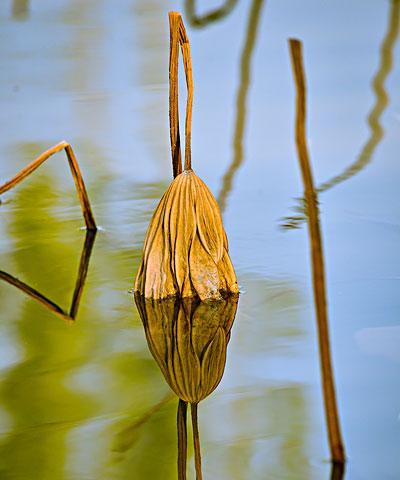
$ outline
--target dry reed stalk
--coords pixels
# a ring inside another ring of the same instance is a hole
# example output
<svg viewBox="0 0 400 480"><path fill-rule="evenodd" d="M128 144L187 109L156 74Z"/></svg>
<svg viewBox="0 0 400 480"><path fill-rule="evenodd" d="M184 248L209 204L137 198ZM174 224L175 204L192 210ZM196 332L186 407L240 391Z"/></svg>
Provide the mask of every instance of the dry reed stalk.
<svg viewBox="0 0 400 480"><path fill-rule="evenodd" d="M189 42L180 13L172 12L169 14L170 30L170 63L169 72L170 94L170 108L169 112L171 149L174 179L156 209L148 228L144 244L143 258L135 282L135 291L148 298L161 299L171 296L188 297L198 296L202 300L213 298L220 299L222 295L238 294L238 287L235 273L228 252L228 244L218 204L207 186L194 172L191 167L191 125L193 94L193 84ZM178 64L179 44L182 52L188 93L187 98L185 129L185 156L184 168L182 172L179 125L178 100Z"/></svg>
<svg viewBox="0 0 400 480"><path fill-rule="evenodd" d="M83 178L77 161L71 145L67 141L62 141L44 152L14 176L11 180L0 186L0 195L11 189L32 173L43 163L50 157L61 150L65 150L70 168L75 184L85 222L87 230L97 230Z"/></svg>
<svg viewBox="0 0 400 480"><path fill-rule="evenodd" d="M306 90L302 54L302 45L300 41L295 39L289 39L289 44L296 89L296 144L305 193L306 207L311 248L314 299L316 311L321 369L326 418L331 455L333 462L344 463L345 456L341 433L335 390L330 348L324 266L317 197L314 186L306 140Z"/></svg>

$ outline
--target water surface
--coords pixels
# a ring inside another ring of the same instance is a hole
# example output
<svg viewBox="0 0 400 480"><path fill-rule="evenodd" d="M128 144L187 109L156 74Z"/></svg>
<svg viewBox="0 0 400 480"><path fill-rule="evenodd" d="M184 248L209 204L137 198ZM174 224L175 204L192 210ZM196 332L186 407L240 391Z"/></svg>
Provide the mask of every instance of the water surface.
<svg viewBox="0 0 400 480"><path fill-rule="evenodd" d="M0 184L47 148L65 138L72 144L84 175L97 222L102 227L96 236L75 323L67 322L8 283L0 282L0 477L12 479L177 479L176 400L151 354L133 297L129 293L139 264L143 239L152 211L171 179L168 125L168 9L183 10L192 49L195 89L192 150L194 168L219 200L242 293L228 348L225 373L218 388L198 406L204 479L329 479L331 474L322 400L307 231L301 211L302 186L294 142L294 87L286 38L297 37L303 41L308 89L308 142L319 195L325 256L332 351L342 429L348 457L345 479L396 479L400 474L400 399L399 246L400 234L398 191L400 134L399 1L284 2L260 0L227 2L227 9L203 19L192 16L217 8L222 3L149 0L33 2L12 0L0 4L0 128ZM64 153L59 153L19 186L2 197L0 209L0 269L30 286L69 312L85 239L81 213ZM188 449L188 476L194 478L192 447Z"/></svg>

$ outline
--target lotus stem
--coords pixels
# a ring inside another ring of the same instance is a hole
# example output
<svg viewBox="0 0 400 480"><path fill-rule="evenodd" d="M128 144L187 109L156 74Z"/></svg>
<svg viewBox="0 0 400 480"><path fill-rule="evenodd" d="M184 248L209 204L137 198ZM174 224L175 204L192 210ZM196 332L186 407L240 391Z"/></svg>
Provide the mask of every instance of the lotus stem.
<svg viewBox="0 0 400 480"><path fill-rule="evenodd" d="M289 44L296 89L296 142L297 150L305 193L307 217L311 247L313 285L317 322L319 348L326 419L332 462L344 463L345 456L341 433L335 390L330 348L324 267L322 241L319 220L319 214L317 200L310 163L306 139L306 91L302 52L302 43L296 39L289 39Z"/></svg>

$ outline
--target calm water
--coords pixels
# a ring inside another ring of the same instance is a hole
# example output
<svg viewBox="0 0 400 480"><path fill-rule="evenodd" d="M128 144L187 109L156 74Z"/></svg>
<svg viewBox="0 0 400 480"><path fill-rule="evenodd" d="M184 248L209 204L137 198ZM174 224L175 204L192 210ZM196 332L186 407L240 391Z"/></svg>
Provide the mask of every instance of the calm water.
<svg viewBox="0 0 400 480"><path fill-rule="evenodd" d="M329 479L331 475L322 401L307 231L300 218L294 222L297 229L283 229L303 193L294 140L294 89L286 38L295 36L303 40L308 91L308 137L317 186L321 186L320 203L326 267L332 349L343 434L348 456L345 480L400 478L400 296L400 208L398 199L400 135L400 82L399 1L231 1L214 23L184 16L192 46L195 89L193 128L193 165L219 199L242 292L229 343L225 373L218 389L198 405L204 479ZM0 184L45 149L65 138L74 148L85 178L96 219L102 228L96 237L75 324L69 324L6 282L0 282L0 477L6 479L176 479L176 399L149 351L142 323L130 291L138 266L145 232L151 213L171 178L168 125L168 9L191 11L192 2L152 0L59 0L55 1L3 0L0 5ZM70 307L85 238L82 216L64 154L58 154L22 184L3 196L0 208L0 269L30 285L67 311ZM222 2L198 1L199 15ZM193 452L189 441L188 476L194 479Z"/></svg>

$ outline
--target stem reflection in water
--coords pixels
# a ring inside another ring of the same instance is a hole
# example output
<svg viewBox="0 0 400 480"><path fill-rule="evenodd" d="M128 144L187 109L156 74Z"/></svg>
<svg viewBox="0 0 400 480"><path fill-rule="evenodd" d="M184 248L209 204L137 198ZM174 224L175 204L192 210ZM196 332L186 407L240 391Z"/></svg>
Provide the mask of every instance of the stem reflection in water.
<svg viewBox="0 0 400 480"><path fill-rule="evenodd" d="M136 294L135 299L138 310L143 323L149 348L169 386L179 398L177 418L178 440L178 479L186 479L187 435L187 405L190 403L196 474L196 480L202 479L200 445L197 414L197 405L214 391L220 382L224 372L228 342L230 338L230 332L235 318L238 300L238 296L231 296L224 300L201 302L192 298L184 299L172 298L164 300L147 300Z"/></svg>
<svg viewBox="0 0 400 480"><path fill-rule="evenodd" d="M70 308L68 312L40 292L7 272L0 270L0 280L2 280L9 284L14 286L55 314L64 320L71 321L75 320L78 310L80 301L83 291L88 271L89 263L97 231L87 230L84 245L82 250L78 272Z"/></svg>
<svg viewBox="0 0 400 480"><path fill-rule="evenodd" d="M12 18L15 20L19 21L28 19L29 15L29 0L13 0L12 5Z"/></svg>
<svg viewBox="0 0 400 480"><path fill-rule="evenodd" d="M258 28L261 17L264 0L253 0L250 10L245 37L245 40L240 61L240 73L239 86L236 101L236 116L233 137L233 148L234 156L223 177L221 187L217 198L221 211L225 210L228 197L232 189L234 176L243 162L243 138L245 129L246 117L246 107L249 87L251 82L251 62L258 32ZM211 23L221 20L231 13L237 3L237 0L228 0L220 7L200 16L196 15L195 0L187 0L185 4L185 12L192 27L202 28L207 26Z"/></svg>
<svg viewBox="0 0 400 480"><path fill-rule="evenodd" d="M199 28L204 27L211 23L221 20L228 15L229 15L234 8L237 4L238 0L227 0L218 8L211 10L206 13L202 15L197 15L196 10L196 4L195 0L185 0L185 14L191 26Z"/></svg>
<svg viewBox="0 0 400 480"><path fill-rule="evenodd" d="M246 108L248 92L251 81L250 71L251 65L251 61L257 36L259 23L264 2L264 0L253 0L251 7L247 26L246 37L240 61L240 78L236 101L236 117L233 137L234 157L223 177L222 184L218 197L218 202L222 212L225 210L228 196L232 189L233 181L235 174L240 167L243 161L243 141L246 119Z"/></svg>
<svg viewBox="0 0 400 480"><path fill-rule="evenodd" d="M380 62L378 70L371 82L375 95L375 103L367 118L367 122L370 130L370 134L368 139L362 148L360 153L352 164L345 168L343 172L322 183L322 184L315 189L319 193L324 192L352 177L365 168L371 161L374 153L378 145L384 137L384 130L381 124L381 117L389 103L389 98L385 88L385 82L391 71L393 66L393 52L399 32L400 22L400 0L392 0L390 8L388 25L386 33L380 49ZM300 228L303 223L307 220L305 212L305 200L303 196L299 201L300 205L293 207L295 214L284 218L282 226L283 229L293 229Z"/></svg>

